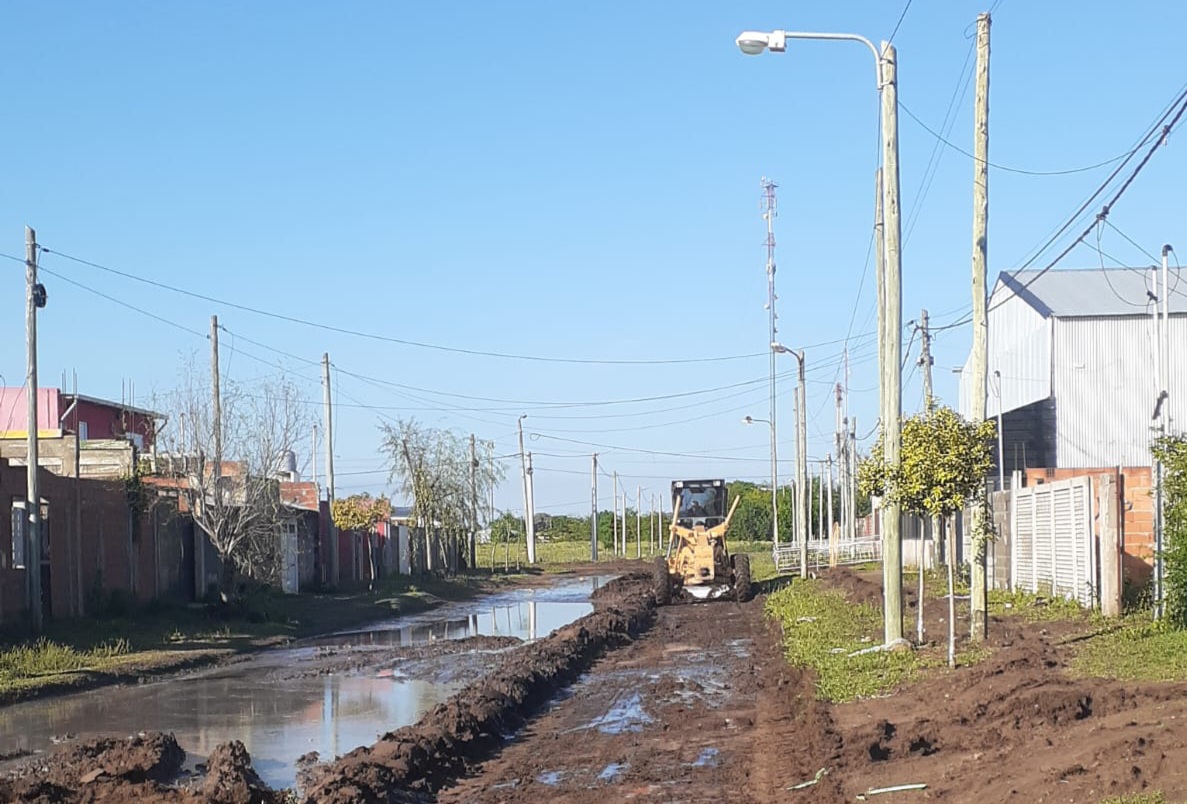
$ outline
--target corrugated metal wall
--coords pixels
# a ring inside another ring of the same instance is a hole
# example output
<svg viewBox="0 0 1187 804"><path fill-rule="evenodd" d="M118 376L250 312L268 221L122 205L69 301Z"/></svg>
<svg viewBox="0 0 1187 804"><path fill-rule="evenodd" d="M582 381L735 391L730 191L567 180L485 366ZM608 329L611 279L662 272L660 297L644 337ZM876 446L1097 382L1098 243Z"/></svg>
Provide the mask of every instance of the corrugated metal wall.
<svg viewBox="0 0 1187 804"><path fill-rule="evenodd" d="M1001 372L1001 403L1003 411L1009 411L1048 398L1051 393L1051 376L1050 323L1032 307L999 283L995 288L989 303L988 382L986 411L989 416L997 415L998 403L993 375L994 370ZM969 364L967 360L960 377L960 411L966 417L971 410Z"/></svg>
<svg viewBox="0 0 1187 804"><path fill-rule="evenodd" d="M1152 318L1143 316L1120 318L1056 319L1054 388L1057 411L1057 467L1094 467L1147 465L1150 461L1151 428L1155 399L1154 342ZM1187 371L1182 356L1187 355L1187 317L1171 317L1170 328L1171 354L1170 409L1172 429L1180 429L1187 420Z"/></svg>

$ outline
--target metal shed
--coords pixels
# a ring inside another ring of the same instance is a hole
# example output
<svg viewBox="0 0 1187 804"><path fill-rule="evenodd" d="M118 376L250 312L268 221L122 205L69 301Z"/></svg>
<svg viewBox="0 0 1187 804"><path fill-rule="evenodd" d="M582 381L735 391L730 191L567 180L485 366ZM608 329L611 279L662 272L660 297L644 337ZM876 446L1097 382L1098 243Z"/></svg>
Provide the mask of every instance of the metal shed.
<svg viewBox="0 0 1187 804"><path fill-rule="evenodd" d="M1005 467L1008 473L1026 468L1079 468L1145 465L1151 461L1152 420L1156 402L1156 336L1153 271L1149 268L1107 268L1000 273L990 296L988 320L988 371L986 410L991 417L1002 411ZM1170 431L1179 432L1187 418L1187 284L1181 282L1181 269L1170 270L1168 343L1171 369L1167 382ZM965 416L971 411L968 361L960 374L960 410Z"/></svg>

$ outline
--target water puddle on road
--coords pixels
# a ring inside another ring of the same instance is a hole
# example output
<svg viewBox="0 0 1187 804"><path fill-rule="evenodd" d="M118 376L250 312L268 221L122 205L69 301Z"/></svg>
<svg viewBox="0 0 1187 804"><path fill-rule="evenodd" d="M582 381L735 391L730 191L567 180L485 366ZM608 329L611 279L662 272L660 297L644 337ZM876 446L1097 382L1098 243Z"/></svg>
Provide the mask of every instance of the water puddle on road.
<svg viewBox="0 0 1187 804"><path fill-rule="evenodd" d="M591 722L590 727L597 728L600 732L613 735L641 731L644 725L651 723L653 719L642 707L641 696L637 693L633 693L628 696L615 702L611 709Z"/></svg>
<svg viewBox="0 0 1187 804"><path fill-rule="evenodd" d="M324 761L375 741L383 733L412 723L491 666L489 650L440 656L434 673L410 675L392 660L392 650L475 636L538 639L592 611L589 595L613 576L563 579L550 587L514 590L463 603L447 604L429 613L372 624L368 629L305 641L293 647L265 652L247 661L182 678L132 687L112 688L0 708L0 753L49 750L57 735L72 735L77 741L99 736L124 736L146 730L173 732L194 763L220 743L237 739L244 743L260 776L276 788L294 784L297 758L315 750ZM467 672L449 672L453 668L467 668Z"/></svg>

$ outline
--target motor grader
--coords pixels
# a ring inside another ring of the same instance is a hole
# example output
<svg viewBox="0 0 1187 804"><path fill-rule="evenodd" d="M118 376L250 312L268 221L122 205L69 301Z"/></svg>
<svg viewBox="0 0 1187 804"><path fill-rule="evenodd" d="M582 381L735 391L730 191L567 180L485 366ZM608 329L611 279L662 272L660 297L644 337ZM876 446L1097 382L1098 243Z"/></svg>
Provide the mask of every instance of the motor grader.
<svg viewBox="0 0 1187 804"><path fill-rule="evenodd" d="M656 601L661 605L677 600L698 600L717 599L729 596L740 602L749 601L753 595L748 554L730 554L725 536L740 498L735 498L726 514L727 488L724 479L710 480L679 480L672 483L673 516L666 555L656 557L653 577Z"/></svg>

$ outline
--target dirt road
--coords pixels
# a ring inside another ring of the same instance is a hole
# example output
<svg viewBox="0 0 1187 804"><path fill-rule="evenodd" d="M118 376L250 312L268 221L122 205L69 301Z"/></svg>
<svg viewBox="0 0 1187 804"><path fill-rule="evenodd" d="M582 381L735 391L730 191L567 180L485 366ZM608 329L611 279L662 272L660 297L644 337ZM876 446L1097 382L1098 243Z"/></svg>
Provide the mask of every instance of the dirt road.
<svg viewBox="0 0 1187 804"><path fill-rule="evenodd" d="M763 618L760 601L744 604L718 603L662 607L652 628L630 645L608 655L478 773L439 794L440 802L602 802L606 801L759 802L787 800L786 786L811 778L835 750L823 710L813 699L811 686L781 658L776 630ZM804 801L822 799L823 789Z"/></svg>

